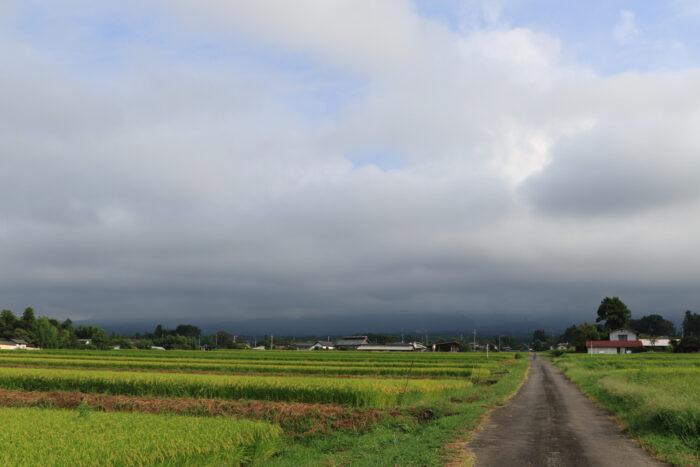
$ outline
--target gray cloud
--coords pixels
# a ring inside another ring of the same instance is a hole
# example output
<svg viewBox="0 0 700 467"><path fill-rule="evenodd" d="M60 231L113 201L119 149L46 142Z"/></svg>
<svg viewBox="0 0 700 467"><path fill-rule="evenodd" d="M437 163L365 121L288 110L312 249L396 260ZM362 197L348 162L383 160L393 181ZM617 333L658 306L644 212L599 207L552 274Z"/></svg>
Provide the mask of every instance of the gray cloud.
<svg viewBox="0 0 700 467"><path fill-rule="evenodd" d="M128 3L126 21L154 14L156 41L132 37L112 51L120 65L103 70L94 64L65 61L84 36L74 31L54 48L4 32L0 41L10 72L0 75L0 251L3 306L18 310L32 304L40 313L117 324L191 321L282 330L354 326L357 331L382 328L468 327L487 322L591 319L603 295L621 295L638 312L667 311L678 314L697 303L698 255L694 246L697 221L697 71L603 77L563 60L558 39L526 29L500 27L459 33L417 16L410 3L367 3L340 11L325 6L314 20L297 7L280 16L281 4L212 2L192 6L187 2L144 9ZM198 40L215 43L225 58L208 61L180 54ZM397 167L352 163L356 155L388 150L402 161ZM242 40L258 45L255 59L226 56ZM301 73L274 54L290 54L303 63ZM61 16L51 27L61 31L72 19ZM327 101L337 101L335 110L321 111ZM350 25L375 17L359 31Z"/></svg>

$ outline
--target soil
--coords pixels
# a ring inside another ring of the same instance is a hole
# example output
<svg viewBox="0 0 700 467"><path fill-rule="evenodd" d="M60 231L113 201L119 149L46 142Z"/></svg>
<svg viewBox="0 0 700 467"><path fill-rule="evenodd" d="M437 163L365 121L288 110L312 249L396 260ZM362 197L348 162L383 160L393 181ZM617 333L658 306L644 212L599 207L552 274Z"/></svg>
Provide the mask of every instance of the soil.
<svg viewBox="0 0 700 467"><path fill-rule="evenodd" d="M96 410L107 411L142 412L157 414L168 413L201 416L225 416L264 420L280 424L287 432L307 434L319 431L339 429L361 431L379 421L381 417L400 415L394 412L371 409L357 410L331 404L288 403L259 401L227 401L208 399L166 398L95 394L89 394L78 392L29 392L0 389L0 406L9 407L20 407L35 406L73 409L84 403Z"/></svg>

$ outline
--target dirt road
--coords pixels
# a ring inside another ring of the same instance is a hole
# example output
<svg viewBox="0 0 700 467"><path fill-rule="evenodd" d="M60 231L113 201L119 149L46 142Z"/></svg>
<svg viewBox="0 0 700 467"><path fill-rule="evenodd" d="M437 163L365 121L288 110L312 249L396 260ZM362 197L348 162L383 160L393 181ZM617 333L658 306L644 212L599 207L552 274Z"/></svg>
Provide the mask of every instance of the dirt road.
<svg viewBox="0 0 700 467"><path fill-rule="evenodd" d="M494 467L507 466L593 466L597 467L630 465L639 466L660 466L665 465L653 459L640 448L624 437L610 415L590 402L557 368L534 354L528 379L508 405L493 412L482 430L478 432L468 448L476 457L476 466Z"/></svg>

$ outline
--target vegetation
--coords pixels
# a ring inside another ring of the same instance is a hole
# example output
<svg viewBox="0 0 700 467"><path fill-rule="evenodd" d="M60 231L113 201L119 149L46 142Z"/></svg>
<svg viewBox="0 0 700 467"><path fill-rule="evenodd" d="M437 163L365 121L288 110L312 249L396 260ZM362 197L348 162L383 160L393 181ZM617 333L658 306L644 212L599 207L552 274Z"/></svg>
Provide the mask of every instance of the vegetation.
<svg viewBox="0 0 700 467"><path fill-rule="evenodd" d="M629 324L631 317L631 312L627 306L617 297L605 297L602 301L598 309L596 322L600 322L604 321L607 329L612 330L625 327Z"/></svg>
<svg viewBox="0 0 700 467"><path fill-rule="evenodd" d="M277 451L281 430L277 427L267 423L222 418L202 419L180 416L163 416L135 413L103 413L94 411L85 405L74 411L33 408L0 408L0 416L3 420L3 429L0 433L0 465L86 466L103 465L227 465L258 464L267 460Z"/></svg>
<svg viewBox="0 0 700 467"><path fill-rule="evenodd" d="M264 400L345 404L355 406L382 406L397 405L406 400L414 401L432 393L452 391L470 387L472 383L467 380L413 380L409 386L399 379L330 378L255 376L233 376L190 374L65 370L22 368L0 368L0 387L30 391L79 391L85 393L97 393L148 396L217 398L226 399L238 399L242 398Z"/></svg>
<svg viewBox="0 0 700 467"><path fill-rule="evenodd" d="M644 447L654 452L662 459L675 465L700 465L700 366L700 355L678 355L663 353L648 353L631 355L570 355L554 360L556 365L589 396L614 413L623 421L627 431L641 442Z"/></svg>
<svg viewBox="0 0 700 467"><path fill-rule="evenodd" d="M82 351L80 350L0 351L0 405L27 408L1 409L0 413L22 424L16 439L1 455L30 464L67 465L111 465L131 464L152 465L254 464L279 465L441 465L447 457L462 455L449 447L456 440L465 440L488 410L503 402L521 382L529 363L506 353L493 353L487 361L484 353L419 353L401 354L352 352L216 351ZM92 431L100 431L79 454L71 443L51 450L68 432L81 441ZM42 438L36 449L18 456L14 451L29 443L29 433ZM270 430L255 438L247 427L235 423L253 421ZM152 440L165 437L160 450ZM224 373L242 369L247 373L240 375ZM199 374L203 367L216 373ZM199 429L204 426L212 427L204 434ZM225 433L236 433L234 441ZM167 451L171 442L178 447ZM43 427L38 435L35 426ZM159 423L169 426L161 430Z"/></svg>

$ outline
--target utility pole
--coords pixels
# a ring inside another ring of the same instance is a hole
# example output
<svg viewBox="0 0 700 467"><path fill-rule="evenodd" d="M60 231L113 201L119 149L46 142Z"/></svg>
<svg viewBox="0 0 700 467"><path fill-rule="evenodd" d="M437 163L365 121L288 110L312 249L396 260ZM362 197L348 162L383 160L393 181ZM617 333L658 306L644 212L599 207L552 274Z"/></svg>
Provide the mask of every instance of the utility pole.
<svg viewBox="0 0 700 467"><path fill-rule="evenodd" d="M215 335L215 346L218 350L218 331Z"/></svg>
<svg viewBox="0 0 700 467"><path fill-rule="evenodd" d="M273 350L274 346L273 344L274 340L274 336L273 335L269 336L271 337L270 344L270 350Z"/></svg>
<svg viewBox="0 0 700 467"><path fill-rule="evenodd" d="M473 342L473 348L476 353L476 329L474 329L473 332L474 337Z"/></svg>
<svg viewBox="0 0 700 467"><path fill-rule="evenodd" d="M500 353L501 349L501 337L499 334L498 339L498 350Z"/></svg>

